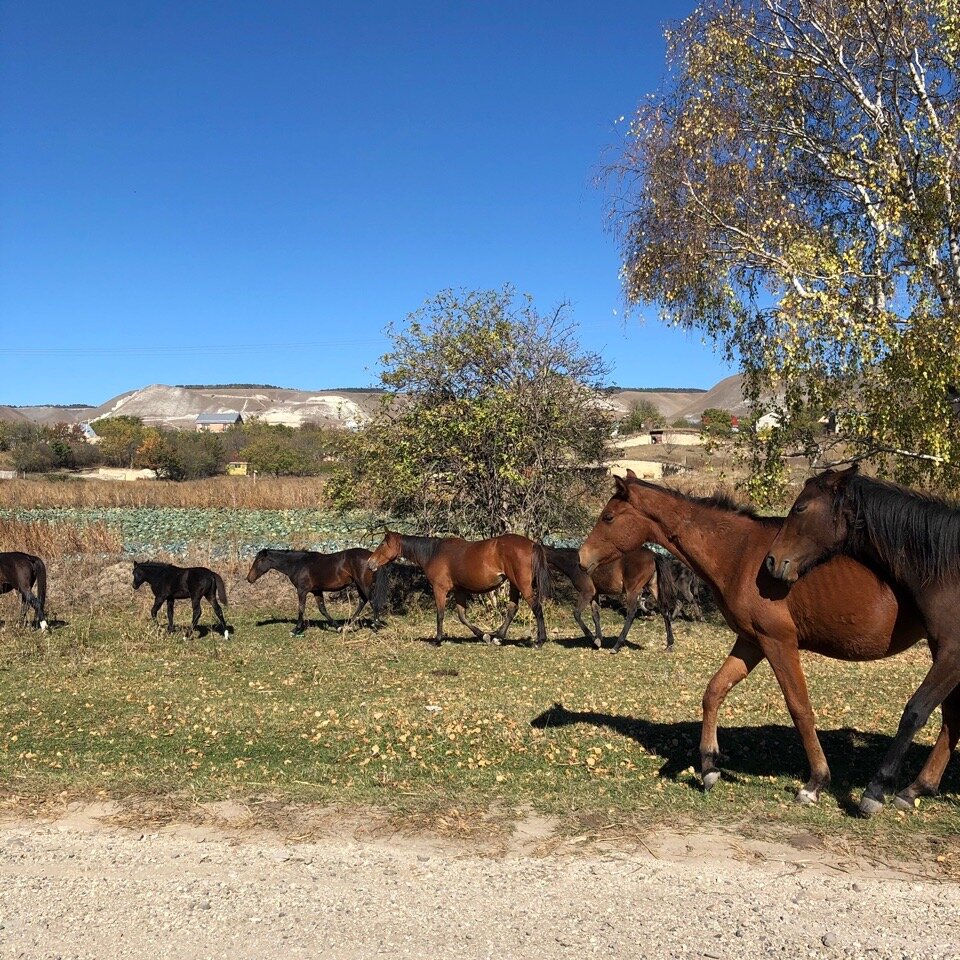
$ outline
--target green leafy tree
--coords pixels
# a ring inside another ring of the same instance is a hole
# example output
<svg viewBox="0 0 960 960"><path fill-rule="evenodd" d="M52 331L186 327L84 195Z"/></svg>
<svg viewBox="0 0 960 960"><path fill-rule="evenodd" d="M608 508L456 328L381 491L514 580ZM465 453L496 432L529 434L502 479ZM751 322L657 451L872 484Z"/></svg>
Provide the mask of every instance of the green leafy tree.
<svg viewBox="0 0 960 960"><path fill-rule="evenodd" d="M634 433L666 426L666 419L657 407L650 400L640 399L632 404L630 412L620 423L620 432L626 434Z"/></svg>
<svg viewBox="0 0 960 960"><path fill-rule="evenodd" d="M415 519L426 530L486 537L513 530L534 536L582 524L587 514L582 494L596 482L597 473L583 470L601 462L612 415L598 392L606 370L599 357L579 349L565 304L546 317L537 311L531 299L508 286L496 291L443 291L410 316L403 328L388 328L394 348L381 359L384 395L380 411L366 428L345 440L342 458L330 481L331 496L339 506L363 506Z"/></svg>
<svg viewBox="0 0 960 960"><path fill-rule="evenodd" d="M703 433L716 438L729 437L733 435L733 417L730 411L720 408L706 408L701 416L701 426Z"/></svg>
<svg viewBox="0 0 960 960"><path fill-rule="evenodd" d="M138 451L144 439L145 429L141 419L130 416L117 416L98 420L95 429L101 440L99 447L101 456L108 465L127 468L134 467Z"/></svg>
<svg viewBox="0 0 960 960"><path fill-rule="evenodd" d="M620 232L628 301L658 304L667 323L702 330L743 366L746 393L756 409L779 414L777 429L742 434L754 445L754 495L775 496L782 473L781 453L804 450L817 465L835 456L808 411L835 411L843 444L903 478L960 486L960 434L956 412L960 379L960 83L957 0L873 0L844 4L827 0L707 0L668 34L671 71L664 89L639 107L612 172L621 187L612 209Z"/></svg>

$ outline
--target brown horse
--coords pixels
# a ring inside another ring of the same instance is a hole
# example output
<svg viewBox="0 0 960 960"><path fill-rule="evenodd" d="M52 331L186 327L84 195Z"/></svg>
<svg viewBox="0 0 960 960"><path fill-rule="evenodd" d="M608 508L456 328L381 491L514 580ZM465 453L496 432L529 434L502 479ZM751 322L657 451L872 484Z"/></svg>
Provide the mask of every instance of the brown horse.
<svg viewBox="0 0 960 960"><path fill-rule="evenodd" d="M819 569L819 564L839 553L869 564L888 580L906 590L915 603L926 632L934 663L906 706L893 741L861 799L860 811L869 817L882 808L886 794L895 789L907 749L934 709L941 705L943 724L935 749L935 776L919 779L917 789L895 798L899 806L908 805L919 794L936 794L941 775L960 737L960 510L943 500L858 474L856 467L840 472L830 470L807 481L768 552L766 562L769 574L793 585L791 594Z"/></svg>
<svg viewBox="0 0 960 960"><path fill-rule="evenodd" d="M35 612L35 625L45 632L48 626L45 611L47 577L45 564L42 559L22 552L0 552L0 594L16 590L21 597L20 623L25 625L28 608L33 608Z"/></svg>
<svg viewBox="0 0 960 960"><path fill-rule="evenodd" d="M666 649L672 652L674 640L671 620L677 602L667 559L646 547L620 556L588 573L581 567L578 550L544 547L549 566L569 578L578 593L573 615L585 636L598 649L602 648L602 635L598 597L603 596L619 598L626 609L625 623L610 653L618 653L626 640L637 612L643 592L648 589L663 617L666 633ZM588 605L591 609L595 630L592 634L582 619L582 611Z"/></svg>
<svg viewBox="0 0 960 960"><path fill-rule="evenodd" d="M627 480L616 479L616 490L579 554L586 570L646 541L663 545L708 584L724 617L738 637L730 653L707 687L703 700L703 725L700 749L703 784L707 790L718 780L717 712L728 693L765 658L770 663L801 739L810 765L810 779L797 795L798 803L813 803L828 784L831 775L816 730L799 651L806 650L842 660L861 661L885 658L909 648L923 636L923 624L908 592L885 582L871 570L848 557L837 556L812 570L791 589L768 573L764 562L784 519L760 517L724 497L696 498L627 476ZM938 785L946 764L949 730L945 730L916 781L899 794L907 804Z"/></svg>
<svg viewBox="0 0 960 960"><path fill-rule="evenodd" d="M542 604L550 592L549 572L544 547L520 535L508 534L472 543L457 537L441 538L409 536L387 530L385 537L367 562L373 571L402 557L420 566L431 585L435 599L437 622L435 644L440 645L443 638L443 624L447 599L453 591L458 618L475 636L488 642L503 641L516 612L521 595L534 612L537 631L535 646L539 649L547 639ZM501 626L492 636L466 620L465 610L471 596L490 592L506 581L510 584L509 602Z"/></svg>
<svg viewBox="0 0 960 960"><path fill-rule="evenodd" d="M352 585L357 589L360 603L345 625L350 626L369 602L372 609L374 626L381 618L389 586L386 572L375 577L367 563L371 555L370 550L354 548L328 554L312 551L298 551L282 549L262 549L255 557L247 577L248 583L254 583L269 570L276 570L288 577L298 592L298 616L292 635L300 635L307 629L304 617L307 594L314 594L319 611L331 625L336 625L325 605L323 593L337 591Z"/></svg>

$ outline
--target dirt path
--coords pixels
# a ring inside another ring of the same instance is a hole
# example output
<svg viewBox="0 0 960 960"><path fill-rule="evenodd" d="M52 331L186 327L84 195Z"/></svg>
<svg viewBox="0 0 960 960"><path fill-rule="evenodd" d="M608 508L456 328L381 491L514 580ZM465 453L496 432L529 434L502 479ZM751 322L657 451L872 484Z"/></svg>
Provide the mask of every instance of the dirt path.
<svg viewBox="0 0 960 960"><path fill-rule="evenodd" d="M468 845L419 839L356 840L351 823L314 843L290 843L266 834L181 826L145 832L102 824L95 808L83 808L55 822L13 820L0 825L0 957L111 960L118 958L321 958L331 960L378 957L546 959L556 958L793 957L960 958L960 885L919 880L907 874L838 861L801 837L790 846L741 841L729 836L657 834L632 850L549 843L549 825L534 819L521 824L509 845L494 857Z"/></svg>

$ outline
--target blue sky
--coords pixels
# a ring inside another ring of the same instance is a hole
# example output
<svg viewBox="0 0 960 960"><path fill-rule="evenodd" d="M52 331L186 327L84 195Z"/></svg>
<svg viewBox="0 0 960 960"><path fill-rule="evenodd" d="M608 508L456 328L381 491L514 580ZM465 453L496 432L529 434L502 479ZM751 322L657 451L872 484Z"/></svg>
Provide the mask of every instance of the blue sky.
<svg viewBox="0 0 960 960"><path fill-rule="evenodd" d="M601 352L613 367L612 382L630 385L707 386L731 372L700 339L623 313L615 241L604 229L605 195L593 182L618 135L613 123L657 87L664 72L662 26L694 5L662 2L322 2L219 0L184 2L9 0L0 6L0 245L0 403L101 402L120 391L149 383L261 382L312 389L372 383L386 342L382 331L444 287L489 288L511 282L545 310L569 299L585 346Z"/></svg>

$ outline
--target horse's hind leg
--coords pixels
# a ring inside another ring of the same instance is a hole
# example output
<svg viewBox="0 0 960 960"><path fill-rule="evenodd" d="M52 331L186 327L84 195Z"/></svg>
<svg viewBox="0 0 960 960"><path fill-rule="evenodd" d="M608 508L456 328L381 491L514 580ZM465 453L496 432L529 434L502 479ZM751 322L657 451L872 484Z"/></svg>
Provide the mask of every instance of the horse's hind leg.
<svg viewBox="0 0 960 960"><path fill-rule="evenodd" d="M436 636L433 642L435 646L440 646L443 639L443 626L445 614L447 597L449 592L449 588L435 584L433 588L436 608Z"/></svg>
<svg viewBox="0 0 960 960"><path fill-rule="evenodd" d="M859 807L862 816L872 816L882 808L885 796L895 787L905 755L916 734L924 725L935 708L942 703L960 682L960 651L935 661L933 665L915 693L908 702L900 720L897 733L876 773L864 792Z"/></svg>
<svg viewBox="0 0 960 960"><path fill-rule="evenodd" d="M470 599L470 594L457 588L454 592L455 609L459 620L465 626L478 638L487 642L491 642L491 637L481 629L466 619L466 608Z"/></svg>
<svg viewBox="0 0 960 960"><path fill-rule="evenodd" d="M349 618L347 622L344 626L344 631L352 627L352 626L368 603L368 598L358 586L359 603L356 609Z"/></svg>
<svg viewBox="0 0 960 960"><path fill-rule="evenodd" d="M581 629L586 639L592 642L598 649L601 645L602 640L598 637L599 631L595 634L590 631L583 619L582 611L588 604L592 605L590 600L582 594L580 594L574 608L574 617Z"/></svg>
<svg viewBox="0 0 960 960"><path fill-rule="evenodd" d="M229 628L226 622L224 613L217 597L216 585L215 584L208 597L219 626L225 640L229 638Z"/></svg>
<svg viewBox="0 0 960 960"><path fill-rule="evenodd" d="M521 596L520 590L511 582L509 593L509 599L505 612L504 619L500 626L493 635L494 642L505 641L508 630L514 619L518 609L519 600Z"/></svg>
<svg viewBox="0 0 960 960"><path fill-rule="evenodd" d="M703 718L700 747L701 775L704 790L710 790L720 778L718 764L720 756L717 733L717 720L720 707L732 688L746 678L753 669L764 657L759 647L743 638L738 638L728 656L708 684L703 697Z"/></svg>
<svg viewBox="0 0 960 960"><path fill-rule="evenodd" d="M167 598L166 603L168 626L168 633L172 634L175 632L174 619L174 598Z"/></svg>
<svg viewBox="0 0 960 960"><path fill-rule="evenodd" d="M191 598L192 606L192 618L190 630L191 635L196 631L201 617L201 596L198 594Z"/></svg>
<svg viewBox="0 0 960 960"><path fill-rule="evenodd" d="M639 600L640 593L639 590L629 595L625 599L626 614L624 625L616 642L611 649L611 653L615 654L619 652L626 640L633 623L636 616ZM672 634L668 633L668 649L672 644Z"/></svg>
<svg viewBox="0 0 960 960"><path fill-rule="evenodd" d="M913 810L919 798L923 796L937 796L942 777L960 737L960 686L957 686L941 704L942 718L942 726L937 740L916 780L908 787L898 793L893 800L898 809Z"/></svg>

